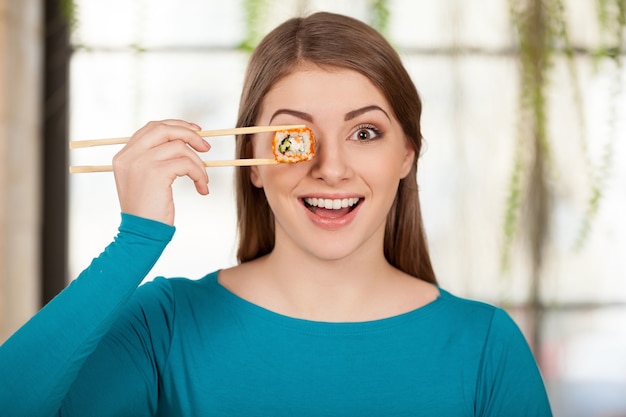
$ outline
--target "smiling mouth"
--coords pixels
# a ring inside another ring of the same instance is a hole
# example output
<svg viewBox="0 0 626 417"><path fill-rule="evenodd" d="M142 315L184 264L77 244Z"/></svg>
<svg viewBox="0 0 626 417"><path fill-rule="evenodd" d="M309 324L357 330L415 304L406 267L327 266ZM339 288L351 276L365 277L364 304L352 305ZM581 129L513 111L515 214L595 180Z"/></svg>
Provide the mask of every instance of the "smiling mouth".
<svg viewBox="0 0 626 417"><path fill-rule="evenodd" d="M340 199L329 199L309 197L303 199L305 207L312 212L323 217L340 217L354 210L360 203L361 199L357 197Z"/></svg>

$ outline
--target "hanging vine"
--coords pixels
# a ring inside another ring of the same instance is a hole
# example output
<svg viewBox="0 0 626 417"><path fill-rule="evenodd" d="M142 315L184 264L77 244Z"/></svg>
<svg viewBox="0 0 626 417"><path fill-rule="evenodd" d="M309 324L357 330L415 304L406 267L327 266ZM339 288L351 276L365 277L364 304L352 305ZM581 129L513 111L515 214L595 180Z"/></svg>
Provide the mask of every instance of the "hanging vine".
<svg viewBox="0 0 626 417"><path fill-rule="evenodd" d="M388 30L390 18L390 12L389 7L388 0L371 0L369 8L370 8L370 24L381 33L386 36L388 36Z"/></svg>
<svg viewBox="0 0 626 417"><path fill-rule="evenodd" d="M575 121L578 125L578 142L585 159L585 170L590 181L590 195L575 246L580 248L587 239L594 218L600 205L603 188L610 171L615 140L613 133L605 146L599 164L594 165L588 150L585 117L579 79L575 63L575 52L569 37L566 22L566 11L562 0L509 0L510 16L517 37L520 67L520 101L515 158L509 182L504 221L504 243L501 255L502 270L509 270L511 248L522 223L528 232L528 240L534 270L541 267L543 247L547 241L550 222L550 201L551 149L547 129L548 118L546 100L549 76L556 53L565 58L571 82L573 101L577 116ZM626 0L597 0L598 19L603 35L603 43L593 54L597 60L611 58L621 67L621 57L624 53L624 37ZM616 106L612 99L610 121L611 131L615 132ZM613 100L619 95L622 83L620 79L614 85ZM527 219L521 219L524 213Z"/></svg>
<svg viewBox="0 0 626 417"><path fill-rule="evenodd" d="M264 13L268 6L268 0L244 0L243 8L245 16L244 22L245 26L245 35L243 40L239 45L238 49L248 52L252 52L262 37L263 25L262 26Z"/></svg>
<svg viewBox="0 0 626 417"><path fill-rule="evenodd" d="M596 62L608 59L613 61L615 65L614 78L611 83L612 89L610 93L607 119L608 129L607 140L603 147L599 166L592 173L592 185L584 216L575 245L576 249L581 249L587 240L590 233L593 220L597 214L603 195L603 190L611 172L616 139L616 125L618 117L617 99L623 93L623 81L621 77L623 66L623 56L626 51L626 0L596 0L597 15L600 29L601 44L594 54ZM592 165L589 160L588 165Z"/></svg>
<svg viewBox="0 0 626 417"><path fill-rule="evenodd" d="M78 23L77 14L77 5L75 0L59 0L59 5L61 12L61 14L64 18L68 27L70 34L76 29Z"/></svg>
<svg viewBox="0 0 626 417"><path fill-rule="evenodd" d="M538 269L541 263L541 250L546 243L549 218L549 177L551 165L551 147L548 138L548 122L546 93L549 71L553 63L553 47L557 33L556 17L554 4L559 0L529 0L523 1L509 0L511 18L518 36L520 71L519 113L515 157L510 181L505 218L505 243L501 261L504 268L508 269L510 265L510 249L519 229L522 213L526 213L527 217L526 221L530 250Z"/></svg>
<svg viewBox="0 0 626 417"><path fill-rule="evenodd" d="M529 294L530 304L534 306L532 333L530 338L534 346L540 346L542 307L540 293L540 281L544 249L548 241L551 222L552 182L553 172L552 149L548 134L547 92L549 85L549 77L556 54L565 58L571 81L573 100L577 115L579 137L578 141L585 159L585 169L591 184L590 196L576 244L579 248L586 241L593 219L598 211L604 186L610 171L614 147L617 115L616 98L621 92L621 71L616 72L618 78L613 85L615 89L612 93L609 120L611 133L598 167L594 167L587 145L584 108L575 61L575 52L568 34L565 9L562 0L509 0L510 15L516 35L519 54L520 78L519 113L515 154L512 172L510 177L504 222L504 242L501 261L503 270L509 269L511 247L520 230L520 225L524 224L525 242L530 258L531 272ZM597 0L598 18L604 41L598 50L593 54L597 60L609 58L615 61L620 70L624 48L624 37L626 0Z"/></svg>

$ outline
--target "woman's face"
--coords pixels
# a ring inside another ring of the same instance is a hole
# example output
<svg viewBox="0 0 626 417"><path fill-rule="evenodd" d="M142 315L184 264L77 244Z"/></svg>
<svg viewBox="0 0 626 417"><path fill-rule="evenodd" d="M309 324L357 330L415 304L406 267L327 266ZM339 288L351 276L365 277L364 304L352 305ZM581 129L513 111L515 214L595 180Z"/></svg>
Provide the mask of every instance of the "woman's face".
<svg viewBox="0 0 626 417"><path fill-rule="evenodd" d="M396 194L399 182L410 170L415 154L389 104L377 88L364 76L354 71L334 68L326 69L311 65L301 67L275 84L265 97L257 125L305 124L312 130L316 140L316 155L313 160L299 163L252 167L251 180L255 186L263 188L275 217L275 251L287 249L299 256L307 255L326 260L342 259L355 253L382 255L385 221ZM272 158L272 134L262 134L252 138L254 158Z"/></svg>

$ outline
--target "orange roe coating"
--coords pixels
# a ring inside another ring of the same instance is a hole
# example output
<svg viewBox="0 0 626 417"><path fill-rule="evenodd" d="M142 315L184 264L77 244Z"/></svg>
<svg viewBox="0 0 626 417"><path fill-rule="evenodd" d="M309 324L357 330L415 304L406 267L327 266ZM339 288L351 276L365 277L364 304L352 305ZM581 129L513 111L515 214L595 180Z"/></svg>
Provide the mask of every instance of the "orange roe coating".
<svg viewBox="0 0 626 417"><path fill-rule="evenodd" d="M301 128L277 131L274 136L273 141L273 151L276 161L286 163L293 163L310 160L315 156L315 142L313 134L310 128Z"/></svg>

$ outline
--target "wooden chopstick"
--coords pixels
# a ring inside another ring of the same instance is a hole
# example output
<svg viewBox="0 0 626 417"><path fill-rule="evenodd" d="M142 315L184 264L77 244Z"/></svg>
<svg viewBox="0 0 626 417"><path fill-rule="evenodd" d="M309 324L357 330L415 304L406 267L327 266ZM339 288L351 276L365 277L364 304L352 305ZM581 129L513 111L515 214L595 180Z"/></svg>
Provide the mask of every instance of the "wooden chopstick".
<svg viewBox="0 0 626 417"><path fill-rule="evenodd" d="M274 126L256 126L236 128L222 129L201 131L195 132L201 136L206 137L225 136L241 134L248 134L268 132L273 132L283 130L297 129L307 127L304 125L276 125ZM130 140L130 137L119 137L117 138L95 139L88 140L70 141L69 145L71 149L83 148L88 147L124 144Z"/></svg>
<svg viewBox="0 0 626 417"><path fill-rule="evenodd" d="M283 130L298 129L305 128L305 125L277 125L273 126L257 126L200 131L196 132L201 136L208 137L225 136L241 134L248 134L279 131ZM242 159L224 160L204 161L205 167L245 166L262 165L269 165L281 163L273 159L254 158L252 159ZM117 138L112 138L72 141L69 142L70 149L76 149L80 148L111 145L124 144L130 140L130 137L119 137ZM68 171L72 174L79 173L87 173L110 172L113 170L112 165L93 165L91 166L70 166Z"/></svg>
<svg viewBox="0 0 626 417"><path fill-rule="evenodd" d="M204 161L205 167L215 167L238 166L268 165L269 165L282 163L272 159L267 159L259 158L257 159L246 159L224 160ZM70 166L69 170L70 174L87 173L112 172L113 170L112 165L99 165L95 166Z"/></svg>

